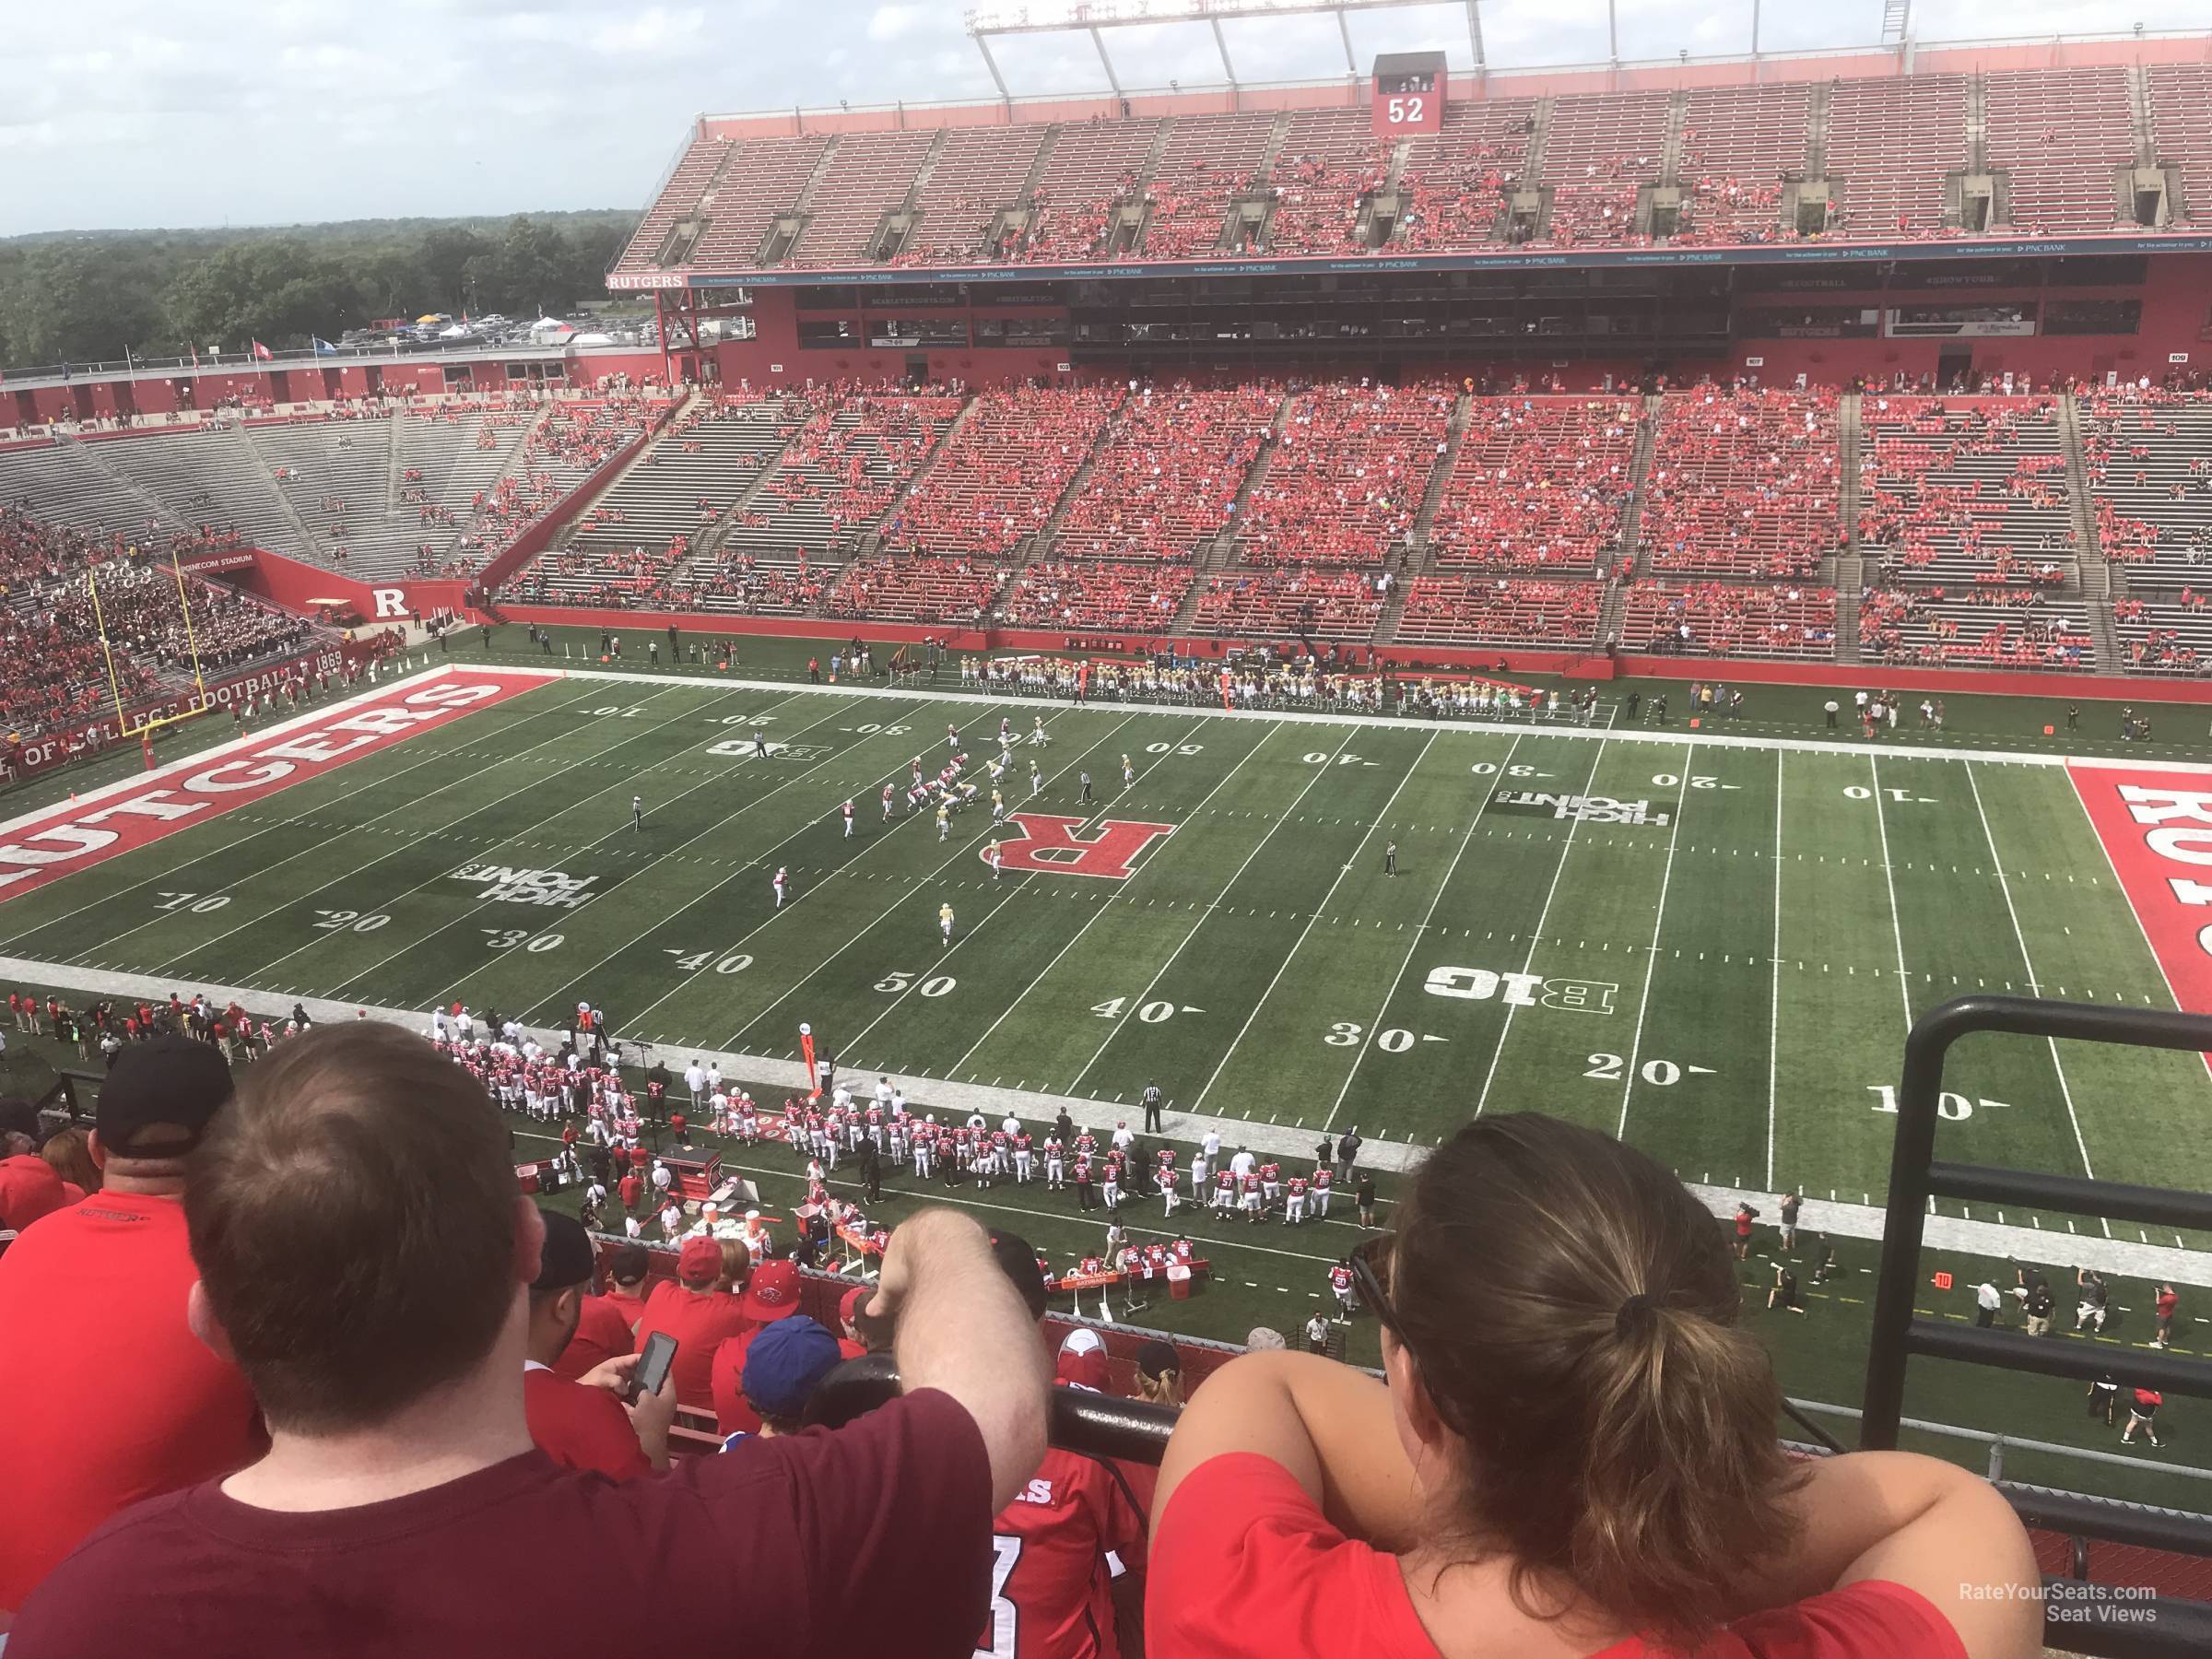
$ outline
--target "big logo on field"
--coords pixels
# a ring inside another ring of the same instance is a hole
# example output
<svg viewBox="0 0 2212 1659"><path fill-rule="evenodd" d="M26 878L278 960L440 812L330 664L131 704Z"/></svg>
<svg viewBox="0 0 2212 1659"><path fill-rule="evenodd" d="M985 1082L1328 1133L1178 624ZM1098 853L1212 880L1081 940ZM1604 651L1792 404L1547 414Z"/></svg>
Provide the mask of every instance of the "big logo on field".
<svg viewBox="0 0 2212 1659"><path fill-rule="evenodd" d="M582 907L593 895L589 891L597 877L594 876L573 877L559 871L513 867L488 864L473 864L453 872L453 878L482 887L477 896L479 901L497 901L572 909Z"/></svg>
<svg viewBox="0 0 2212 1659"><path fill-rule="evenodd" d="M1500 790L1493 795L1492 806L1512 811L1534 813L1559 820L1631 825L1668 825L1669 813L1653 810L1649 800L1628 801L1602 795L1564 794L1547 792Z"/></svg>
<svg viewBox="0 0 2212 1659"><path fill-rule="evenodd" d="M1175 825L1108 819L1088 838L1075 834L1088 819L1030 813L1011 813L1006 824L1019 838L1010 837L1000 843L1004 867L1010 870L1051 873L1124 881L1134 874L1136 862L1155 841L1172 833ZM988 848L980 854L988 862Z"/></svg>

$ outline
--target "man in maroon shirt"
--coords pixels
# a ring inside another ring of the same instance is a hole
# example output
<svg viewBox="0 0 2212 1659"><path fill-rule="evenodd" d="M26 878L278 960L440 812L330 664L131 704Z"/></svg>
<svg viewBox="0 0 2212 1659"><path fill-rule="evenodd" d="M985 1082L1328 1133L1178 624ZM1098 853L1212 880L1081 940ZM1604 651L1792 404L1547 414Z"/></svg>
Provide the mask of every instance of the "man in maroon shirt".
<svg viewBox="0 0 2212 1659"><path fill-rule="evenodd" d="M566 1467L596 1471L622 1481L667 1466L667 1426L647 1412L634 1429L616 1391L626 1391L637 1360L627 1349L629 1332L621 1328L625 1350L571 1378L558 1368L576 1349L594 1264L590 1237L577 1218L556 1212L543 1212L545 1233L538 1274L529 1291L528 1358L524 1366L524 1405L531 1439L539 1449Z"/></svg>
<svg viewBox="0 0 2212 1659"><path fill-rule="evenodd" d="M235 1476L145 1503L100 1529L29 1597L10 1637L8 1659L188 1659L279 1653L356 1659L402 1653L466 1653L479 1659L597 1659L633 1644L641 1606L661 1642L697 1647L743 1630L747 1659L898 1653L904 1659L968 1659L989 1601L992 1516L1021 1488L1044 1451L1045 1358L976 1224L953 1211L924 1210L893 1234L869 1317L890 1322L902 1397L843 1428L748 1441L724 1456L689 1458L667 1476L619 1484L559 1467L531 1445L522 1394L530 1287L540 1272L544 1222L516 1189L504 1123L480 1086L412 1031L358 1020L301 1035L259 1064L192 1164L185 1204L199 1280L191 1293L194 1329L238 1361L260 1400L273 1441L267 1455ZM546 1586L589 1584L603 1594L570 1597L547 1618ZM666 1389L636 1410L663 1421L674 1407Z"/></svg>

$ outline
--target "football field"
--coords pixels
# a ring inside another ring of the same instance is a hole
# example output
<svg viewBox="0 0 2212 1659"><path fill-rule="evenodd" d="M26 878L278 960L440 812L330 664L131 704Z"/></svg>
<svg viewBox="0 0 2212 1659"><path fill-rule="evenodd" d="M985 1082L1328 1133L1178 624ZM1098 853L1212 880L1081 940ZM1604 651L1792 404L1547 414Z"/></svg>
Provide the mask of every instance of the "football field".
<svg viewBox="0 0 2212 1659"><path fill-rule="evenodd" d="M1152 1078L1169 1097L1169 1132L1195 1139L1204 1119L1419 1147L1477 1112L1537 1108L1627 1136L1695 1182L1881 1202L1900 1046L1912 1016L1975 989L2171 1008L2175 995L2084 799L2090 772L2055 757L1747 737L1672 728L1500 726L1066 702L484 668L408 681L436 704L418 728L377 721L404 692L381 692L345 740L341 704L8 826L0 854L0 957L24 983L99 973L420 1014L456 1000L554 1028L583 999L678 1072L693 1052L759 1062L740 1077L783 1075L806 1021L842 1072L892 1075L925 1107L937 1083L1131 1107ZM1941 1154L2112 1180L2212 1186L2212 1079L2197 1055L1978 1038L1954 1055ZM943 766L954 724L980 798L947 819L904 808L912 761ZM1003 715L1019 740L1002 783L1008 822L994 829L987 771ZM2012 1216L2008 1223L2066 1230L2067 1218Z"/></svg>

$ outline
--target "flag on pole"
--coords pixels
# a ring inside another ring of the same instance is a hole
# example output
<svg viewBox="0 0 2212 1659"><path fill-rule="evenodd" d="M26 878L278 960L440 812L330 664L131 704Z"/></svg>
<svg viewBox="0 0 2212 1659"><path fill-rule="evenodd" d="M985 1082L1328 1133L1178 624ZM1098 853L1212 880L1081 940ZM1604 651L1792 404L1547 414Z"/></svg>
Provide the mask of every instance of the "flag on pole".
<svg viewBox="0 0 2212 1659"><path fill-rule="evenodd" d="M800 1028L802 1055L806 1066L809 1091L808 1100L818 1100L820 1095L814 1041L810 1025L803 1022Z"/></svg>
<svg viewBox="0 0 2212 1659"><path fill-rule="evenodd" d="M318 355L337 355L338 348L333 344L318 336L311 336L311 342L314 352Z"/></svg>
<svg viewBox="0 0 2212 1659"><path fill-rule="evenodd" d="M252 357L257 360L269 360L273 359L273 351L256 338L251 342Z"/></svg>

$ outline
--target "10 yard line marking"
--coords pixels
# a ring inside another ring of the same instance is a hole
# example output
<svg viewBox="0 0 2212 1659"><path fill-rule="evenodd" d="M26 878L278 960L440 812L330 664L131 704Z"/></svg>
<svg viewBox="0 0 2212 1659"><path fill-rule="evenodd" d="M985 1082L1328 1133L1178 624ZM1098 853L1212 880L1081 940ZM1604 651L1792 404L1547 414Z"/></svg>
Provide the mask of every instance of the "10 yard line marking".
<svg viewBox="0 0 2212 1659"><path fill-rule="evenodd" d="M1571 854L1571 848L1582 820L1579 817L1572 820L1532 936L1522 971L1525 975L1532 966L1560 877ZM1496 1047L1473 1115L1482 1115L1511 1029L1517 1005L1508 1004ZM1601 737L1583 793L1587 795L1593 786L1610 737Z"/></svg>
<svg viewBox="0 0 2212 1659"><path fill-rule="evenodd" d="M1437 738L1432 732L1385 802L1375 821L1363 835L1354 850L1352 859L1342 867L1265 991L1206 1084L1193 1101L1191 1111L1194 1112L1230 1063L1293 959L1297 957L1345 876L1356 865L1374 833L1388 818L1390 810ZM1331 768L1324 767L1321 775L1324 775Z"/></svg>
<svg viewBox="0 0 2212 1659"><path fill-rule="evenodd" d="M2009 886L1988 818L1983 806L1971 761L1962 763L1987 844L2029 980L2030 994L2041 995L2038 980L2017 913ZM2056 1077L2083 1165L2085 1178L2095 1179L2081 1126L2058 1053L2055 1037L2047 1039ZM2106 1237L2111 1237L2110 1220L2100 1220Z"/></svg>
<svg viewBox="0 0 2212 1659"><path fill-rule="evenodd" d="M1887 835L1882 787L1879 782L1878 760L1871 752L1868 756L1885 878L1885 885L1890 909L1900 984L1906 1027L1909 1034L1914 1018L1912 1006L1909 979L1901 940L1901 928L1896 899Z"/></svg>
<svg viewBox="0 0 2212 1659"><path fill-rule="evenodd" d="M1777 1057L1779 1039L1779 992L1781 956L1783 850L1784 754L1778 750L1775 808L1774 900L1772 942L1771 951L1771 973L1770 1019L1770 1047L1768 1075L1766 1190L1774 1190L1777 1113Z"/></svg>
<svg viewBox="0 0 2212 1659"><path fill-rule="evenodd" d="M1380 1031L1406 970L1419 947L1445 893L1495 792L1486 790L1466 832L1456 851L1397 971L1386 991L1376 1016L1368 1027L1370 1040L1358 1048L1349 1072L1324 1123L1322 1133L1327 1134L1350 1090L1367 1052L1373 1046L1372 1035ZM1522 739L1516 735L1505 757L1499 763L1498 776L1504 777Z"/></svg>
<svg viewBox="0 0 2212 1659"><path fill-rule="evenodd" d="M970 1049L947 1068L947 1077L954 1079L1025 998L1029 991L1048 977L1066 955L1123 893L1115 890L1097 906L1092 914L1070 937L1041 972L1028 981ZM1216 783L1190 812L1192 818L1282 727L1264 734Z"/></svg>
<svg viewBox="0 0 2212 1659"><path fill-rule="evenodd" d="M1656 975L1656 950L1664 923L1674 860L1690 774L1694 771L1695 741L1685 745L1677 808L1672 824L1651 942L1647 951L1646 982L1642 992L1628 1064L1625 1070L1623 1095L1616 1134L1617 1138L1625 1140L1629 1109L1640 1057L1641 1034L1648 1011L1650 993Z"/></svg>
<svg viewBox="0 0 2212 1659"><path fill-rule="evenodd" d="M1218 905L1234 887L1258 853L1268 844L1275 833L1288 822L1308 793L1326 776L1335 765L1336 758L1359 729L1356 726L1347 730L1327 763L1316 770L1314 774L1300 789L1290 803L1254 843L1236 870L1217 894L1213 903ZM1206 919L1213 913L1211 905L1161 965L1136 1001L1131 1005L1133 1010L1141 1007L1147 1000L1150 1000L1160 981L1182 951L1204 926ZM1082 1080L1097 1064L1122 1029L1118 1021L1065 1091L1071 1095L1077 1093ZM1194 1112L1206 1090L1202 1088L1198 1096L1194 1098L1190 1110ZM1241 1041L1243 1034L1241 1030L1237 1041ZM1233 1041L1229 1052L1233 1053L1235 1045Z"/></svg>

